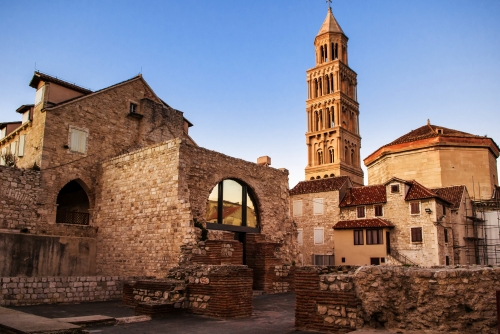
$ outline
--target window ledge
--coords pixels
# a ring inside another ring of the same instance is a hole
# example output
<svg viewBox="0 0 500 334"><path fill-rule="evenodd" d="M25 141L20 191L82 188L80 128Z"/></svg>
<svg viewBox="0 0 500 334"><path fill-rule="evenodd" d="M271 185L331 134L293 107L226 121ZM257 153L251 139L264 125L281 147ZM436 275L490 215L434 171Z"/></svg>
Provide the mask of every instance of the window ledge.
<svg viewBox="0 0 500 334"><path fill-rule="evenodd" d="M128 113L128 115L126 116L133 118L139 119L139 120L143 118L144 116L142 114L136 113Z"/></svg>

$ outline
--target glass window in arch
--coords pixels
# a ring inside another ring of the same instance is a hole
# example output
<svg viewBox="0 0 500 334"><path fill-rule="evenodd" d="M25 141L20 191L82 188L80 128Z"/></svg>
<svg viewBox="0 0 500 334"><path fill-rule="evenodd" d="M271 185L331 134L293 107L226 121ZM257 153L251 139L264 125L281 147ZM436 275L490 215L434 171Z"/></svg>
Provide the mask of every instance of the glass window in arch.
<svg viewBox="0 0 500 334"><path fill-rule="evenodd" d="M255 203L252 197L249 189L246 184L230 179L225 179L215 186L210 194L207 202L206 221L210 223L216 223L235 226L241 226L254 228L258 228L258 221Z"/></svg>

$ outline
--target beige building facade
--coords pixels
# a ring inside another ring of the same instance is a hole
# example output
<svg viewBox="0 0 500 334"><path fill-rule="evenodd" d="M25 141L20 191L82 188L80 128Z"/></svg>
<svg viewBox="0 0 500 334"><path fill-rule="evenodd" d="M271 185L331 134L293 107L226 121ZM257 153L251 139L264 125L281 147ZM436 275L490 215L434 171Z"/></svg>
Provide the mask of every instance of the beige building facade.
<svg viewBox="0 0 500 334"><path fill-rule="evenodd" d="M380 148L363 160L368 170L368 184L376 184L393 177L418 181L428 187L443 187L459 185L465 185L471 197L478 199L490 198L495 186L498 186L497 159L499 155L499 147L491 138L473 135L463 132L434 125L428 124L413 131Z"/></svg>
<svg viewBox="0 0 500 334"><path fill-rule="evenodd" d="M329 8L326 18L314 42L316 58L316 66L306 71L307 83L308 90L306 104L306 117L307 121L306 142L308 150L308 162L304 172L306 180L318 179L337 176L349 176L355 185L363 185L363 174L360 163L360 154L361 140L359 128L359 105L357 101L357 75L348 65L348 40Z"/></svg>

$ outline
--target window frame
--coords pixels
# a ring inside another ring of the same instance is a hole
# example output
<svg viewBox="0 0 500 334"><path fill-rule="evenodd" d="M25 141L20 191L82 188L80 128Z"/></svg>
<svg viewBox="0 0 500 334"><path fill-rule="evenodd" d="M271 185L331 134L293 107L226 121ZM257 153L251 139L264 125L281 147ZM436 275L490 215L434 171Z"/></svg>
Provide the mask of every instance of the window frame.
<svg viewBox="0 0 500 334"><path fill-rule="evenodd" d="M313 237L314 245L323 245L325 244L324 229L323 227L314 227L314 232ZM318 243L316 237L316 231L321 231L321 235L322 241L321 243Z"/></svg>
<svg viewBox="0 0 500 334"><path fill-rule="evenodd" d="M297 235L297 240L299 246L303 245L303 228L298 228L297 230L298 234Z"/></svg>
<svg viewBox="0 0 500 334"><path fill-rule="evenodd" d="M366 217L366 207L364 206L357 206L356 209L356 215L357 219L367 218ZM362 215L359 214L362 212Z"/></svg>
<svg viewBox="0 0 500 334"><path fill-rule="evenodd" d="M293 213L293 217L302 217L303 215L303 201L301 200L294 200L292 206ZM299 207L300 204L300 214L298 214L296 208Z"/></svg>
<svg viewBox="0 0 500 334"><path fill-rule="evenodd" d="M419 226L415 226L410 228L410 237L411 243L423 243L423 227ZM412 231L420 231L419 233L415 233ZM417 238L418 237L420 238Z"/></svg>
<svg viewBox="0 0 500 334"><path fill-rule="evenodd" d="M371 229L366 229L366 244L369 245L383 245L384 243L383 229L381 228L375 228ZM371 234L374 234L376 238L372 238L375 237Z"/></svg>
<svg viewBox="0 0 500 334"><path fill-rule="evenodd" d="M445 243L449 243L449 238L448 229L446 228L443 229L444 235L444 241Z"/></svg>
<svg viewBox="0 0 500 334"><path fill-rule="evenodd" d="M414 201L409 203L410 215L416 216L414 215L420 215L421 213L421 202L419 201ZM418 212L413 212L413 209L415 204L419 205L418 206Z"/></svg>
<svg viewBox="0 0 500 334"><path fill-rule="evenodd" d="M86 155L88 151L88 146L89 130L85 128L78 127L70 125L68 131L68 147L70 152L73 153L81 154ZM84 151L82 152L77 150L73 150L72 145L72 135L73 131L77 131L82 132L85 134L85 138Z"/></svg>
<svg viewBox="0 0 500 334"><path fill-rule="evenodd" d="M324 213L324 199L322 198L313 198L313 215L317 216L318 215L323 215ZM317 209L321 208L320 213Z"/></svg>
<svg viewBox="0 0 500 334"><path fill-rule="evenodd" d="M392 194L400 193L400 184L396 183L394 184L390 184L390 189ZM395 190L396 189L398 190Z"/></svg>
<svg viewBox="0 0 500 334"><path fill-rule="evenodd" d="M384 215L383 205L374 205L374 216L377 217L383 217ZM377 214L377 210L378 208L380 209L380 213L382 214L379 215Z"/></svg>
<svg viewBox="0 0 500 334"><path fill-rule="evenodd" d="M362 229L360 230L353 230L354 244L355 245L364 245L364 230ZM361 238L360 236L359 234L361 234Z"/></svg>

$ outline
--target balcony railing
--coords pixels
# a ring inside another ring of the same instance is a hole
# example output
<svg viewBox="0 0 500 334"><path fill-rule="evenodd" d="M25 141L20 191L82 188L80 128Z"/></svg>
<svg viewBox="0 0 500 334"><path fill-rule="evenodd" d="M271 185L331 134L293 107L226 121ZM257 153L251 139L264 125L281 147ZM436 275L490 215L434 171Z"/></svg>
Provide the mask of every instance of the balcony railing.
<svg viewBox="0 0 500 334"><path fill-rule="evenodd" d="M90 214L88 213L79 212L57 211L56 219L56 223L72 224L81 225L89 225L89 220Z"/></svg>

